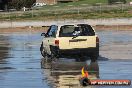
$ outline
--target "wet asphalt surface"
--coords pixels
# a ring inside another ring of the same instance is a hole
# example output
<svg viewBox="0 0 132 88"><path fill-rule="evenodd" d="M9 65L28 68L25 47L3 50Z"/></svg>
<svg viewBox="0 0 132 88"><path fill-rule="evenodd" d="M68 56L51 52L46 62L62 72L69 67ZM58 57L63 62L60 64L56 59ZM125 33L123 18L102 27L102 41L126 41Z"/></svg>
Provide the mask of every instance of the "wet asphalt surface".
<svg viewBox="0 0 132 88"><path fill-rule="evenodd" d="M82 88L80 85L78 78L79 79L81 75L81 69L83 66L87 66L90 75L92 79L128 79L132 80L132 69L131 71L132 63L132 57L131 59L132 54L128 50L130 60L125 58L123 59L117 58L119 59L112 59L106 55L100 54L99 60L96 62L92 62L87 58L89 60L83 61L78 60L78 58L73 58L69 59L65 58L56 59L52 60L52 61L47 58L44 59L41 55L39 49L42 38L40 35L42 33L31 34L33 33L27 33L19 34L16 33L12 34L0 34L0 88L57 88ZM100 48L114 44L128 46L125 44L132 44L132 32L126 31L99 31L98 34L100 38L101 42ZM87 87L90 88L113 88L115 87L113 86L95 86L91 87ZM116 86L115 88L131 88L132 86L126 86L120 87L122 86ZM106 52L110 50L106 49Z"/></svg>

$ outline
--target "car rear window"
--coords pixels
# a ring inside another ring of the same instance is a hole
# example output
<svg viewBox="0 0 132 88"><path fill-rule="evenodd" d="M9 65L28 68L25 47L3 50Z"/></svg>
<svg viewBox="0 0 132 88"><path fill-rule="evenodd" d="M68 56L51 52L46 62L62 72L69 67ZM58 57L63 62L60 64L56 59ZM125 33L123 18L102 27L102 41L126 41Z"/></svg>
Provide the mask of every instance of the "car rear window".
<svg viewBox="0 0 132 88"><path fill-rule="evenodd" d="M95 34L95 33L91 26L89 25L80 25L76 26L72 25L63 25L65 26L61 26L59 36L62 37L67 37L80 36L94 36Z"/></svg>

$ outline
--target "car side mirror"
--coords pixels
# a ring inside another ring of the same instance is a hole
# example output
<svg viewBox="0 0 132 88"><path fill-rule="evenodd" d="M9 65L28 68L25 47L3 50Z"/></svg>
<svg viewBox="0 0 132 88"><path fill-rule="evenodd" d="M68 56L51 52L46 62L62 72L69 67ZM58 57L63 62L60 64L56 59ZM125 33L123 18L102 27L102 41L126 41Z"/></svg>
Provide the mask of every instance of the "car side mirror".
<svg viewBox="0 0 132 88"><path fill-rule="evenodd" d="M46 33L42 33L41 36L46 36Z"/></svg>

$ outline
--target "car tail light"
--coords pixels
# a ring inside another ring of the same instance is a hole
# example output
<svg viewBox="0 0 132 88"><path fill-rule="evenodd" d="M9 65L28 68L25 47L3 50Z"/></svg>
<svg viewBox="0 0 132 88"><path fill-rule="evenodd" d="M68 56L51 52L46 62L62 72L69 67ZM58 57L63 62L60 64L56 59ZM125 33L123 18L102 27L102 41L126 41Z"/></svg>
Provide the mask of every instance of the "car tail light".
<svg viewBox="0 0 132 88"><path fill-rule="evenodd" d="M96 43L99 43L99 39L100 38L96 37Z"/></svg>
<svg viewBox="0 0 132 88"><path fill-rule="evenodd" d="M59 40L55 40L55 45L59 46Z"/></svg>

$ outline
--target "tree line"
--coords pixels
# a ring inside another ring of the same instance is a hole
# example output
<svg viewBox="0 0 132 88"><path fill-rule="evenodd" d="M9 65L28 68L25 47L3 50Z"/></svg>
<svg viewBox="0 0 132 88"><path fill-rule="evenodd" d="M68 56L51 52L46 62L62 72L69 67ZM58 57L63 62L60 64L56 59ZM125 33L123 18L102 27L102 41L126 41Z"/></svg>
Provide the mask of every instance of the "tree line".
<svg viewBox="0 0 132 88"><path fill-rule="evenodd" d="M33 4L34 2L35 4L36 0L10 0L12 1L8 2L8 8L11 8L19 10L20 9L23 7L25 7L30 8Z"/></svg>
<svg viewBox="0 0 132 88"><path fill-rule="evenodd" d="M11 2L8 3L8 7L10 8L14 8L18 10L22 8L23 7L25 7L30 8L33 4L34 2L35 4L36 0L7 0ZM127 1L125 0L108 0L108 4L114 4L118 2L121 2L125 4Z"/></svg>
<svg viewBox="0 0 132 88"><path fill-rule="evenodd" d="M34 5L32 4L36 2L36 0L0 0L4 3L0 3L0 7L3 8L4 8L5 5L5 8L10 9L15 9L19 10L24 7L31 8L32 5ZM125 4L127 1L125 0L108 0L108 4L114 4L118 2L120 3L120 2Z"/></svg>

